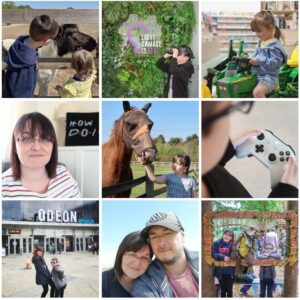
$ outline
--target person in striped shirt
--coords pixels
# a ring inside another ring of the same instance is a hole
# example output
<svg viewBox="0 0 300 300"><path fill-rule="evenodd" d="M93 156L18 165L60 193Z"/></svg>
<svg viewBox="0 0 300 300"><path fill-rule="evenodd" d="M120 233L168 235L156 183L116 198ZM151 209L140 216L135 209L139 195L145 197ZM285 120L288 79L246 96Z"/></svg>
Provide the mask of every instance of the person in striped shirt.
<svg viewBox="0 0 300 300"><path fill-rule="evenodd" d="M21 116L16 125L13 132L12 138L10 158L11 168L6 171L2 174L2 198L80 198L80 191L76 182L63 164L58 163L58 153L57 140L54 128L50 120L45 116L37 112L33 112Z"/></svg>

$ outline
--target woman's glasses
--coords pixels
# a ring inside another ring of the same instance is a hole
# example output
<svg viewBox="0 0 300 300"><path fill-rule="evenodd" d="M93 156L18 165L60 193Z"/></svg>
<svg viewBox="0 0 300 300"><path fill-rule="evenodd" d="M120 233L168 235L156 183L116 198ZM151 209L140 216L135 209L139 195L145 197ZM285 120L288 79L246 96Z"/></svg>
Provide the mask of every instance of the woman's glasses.
<svg viewBox="0 0 300 300"><path fill-rule="evenodd" d="M202 122L202 130L205 129L209 128L215 121L225 116L230 114L235 111L238 111L242 113L246 114L250 112L253 106L254 102L252 101L240 101L230 106L223 111L213 116L211 116L206 119Z"/></svg>
<svg viewBox="0 0 300 300"><path fill-rule="evenodd" d="M146 264L150 264L151 260L150 258L143 256L140 257L138 256L134 253L130 252L126 252L125 255L131 260L139 260L141 263Z"/></svg>
<svg viewBox="0 0 300 300"><path fill-rule="evenodd" d="M50 138L45 138L41 137L39 138L35 138L27 136L23 137L19 137L17 138L17 142L19 142L19 143L27 145L32 144L36 141L37 141L41 144L43 145L47 145L51 143L52 143L52 139Z"/></svg>

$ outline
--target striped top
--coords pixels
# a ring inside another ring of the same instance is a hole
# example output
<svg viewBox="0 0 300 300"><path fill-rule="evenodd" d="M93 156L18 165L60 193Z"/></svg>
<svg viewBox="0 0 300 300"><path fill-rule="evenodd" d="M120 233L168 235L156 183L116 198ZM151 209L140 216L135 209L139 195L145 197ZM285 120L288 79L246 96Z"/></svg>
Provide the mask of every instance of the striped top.
<svg viewBox="0 0 300 300"><path fill-rule="evenodd" d="M56 173L55 177L51 179L48 185L47 193L37 193L32 191L28 189L23 186L20 180L15 180L13 177L11 168L6 171L2 174L2 197L5 198L80 198L80 192L77 183L73 178L64 165L59 164L56 169Z"/></svg>

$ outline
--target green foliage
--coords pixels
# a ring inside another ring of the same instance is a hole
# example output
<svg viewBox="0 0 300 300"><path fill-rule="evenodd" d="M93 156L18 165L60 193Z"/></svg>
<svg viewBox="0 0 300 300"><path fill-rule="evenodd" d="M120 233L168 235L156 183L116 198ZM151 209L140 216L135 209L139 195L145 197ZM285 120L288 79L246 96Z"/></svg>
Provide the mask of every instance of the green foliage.
<svg viewBox="0 0 300 300"><path fill-rule="evenodd" d="M257 211L262 213L265 212L283 212L286 210L284 201L251 201L253 200L245 201L241 201L229 200L231 201L225 200L221 200L219 201L213 201L213 211L221 211L225 210L232 211Z"/></svg>
<svg viewBox="0 0 300 300"><path fill-rule="evenodd" d="M2 4L2 9L29 9L32 8L28 5L16 5L15 2L11 1L3 1Z"/></svg>
<svg viewBox="0 0 300 300"><path fill-rule="evenodd" d="M102 43L103 97L163 97L165 84L167 75L156 67L156 62L162 55L165 48L185 44L190 44L192 38L192 34L196 24L196 19L193 4L192 2L169 1L145 2L133 1L129 2L125 1L109 2L105 1L102 5ZM122 39L118 32L119 27L127 20L130 14L135 14L144 19L151 15L155 15L158 23L162 29L162 45L161 52L156 55L136 55L130 45L126 45L121 54L121 49Z"/></svg>
<svg viewBox="0 0 300 300"><path fill-rule="evenodd" d="M156 144L161 143L161 144L165 144L165 139L163 135L161 134L159 135L154 139L154 143Z"/></svg>

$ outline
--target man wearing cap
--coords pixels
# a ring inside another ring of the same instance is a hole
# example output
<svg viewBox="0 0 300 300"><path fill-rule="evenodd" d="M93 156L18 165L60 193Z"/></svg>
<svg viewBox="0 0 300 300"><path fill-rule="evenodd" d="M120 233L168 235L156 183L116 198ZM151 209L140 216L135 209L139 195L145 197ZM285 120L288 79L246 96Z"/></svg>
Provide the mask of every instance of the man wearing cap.
<svg viewBox="0 0 300 300"><path fill-rule="evenodd" d="M142 231L142 235L146 238L154 253L156 258L151 263L147 271L140 277L136 280L133 287L132 296L137 297L199 297L199 268L198 253L186 250L183 245L185 232L179 220L174 212L160 212L153 215L147 223L145 227Z"/></svg>

